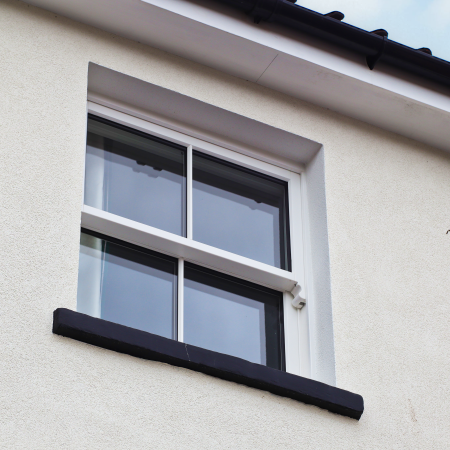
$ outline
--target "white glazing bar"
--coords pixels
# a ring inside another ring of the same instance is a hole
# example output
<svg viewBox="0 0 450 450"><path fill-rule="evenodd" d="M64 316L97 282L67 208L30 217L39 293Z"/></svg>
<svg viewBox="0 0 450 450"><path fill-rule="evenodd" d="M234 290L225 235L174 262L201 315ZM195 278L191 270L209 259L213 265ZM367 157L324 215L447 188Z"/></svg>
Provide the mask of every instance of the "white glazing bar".
<svg viewBox="0 0 450 450"><path fill-rule="evenodd" d="M178 262L178 281L177 304L177 337L179 342L184 342L184 259L179 257Z"/></svg>
<svg viewBox="0 0 450 450"><path fill-rule="evenodd" d="M82 227L113 237L178 258L182 258L203 266L281 291L291 291L298 281L292 273L257 261L253 260L192 240L140 223L85 205L82 214Z"/></svg>
<svg viewBox="0 0 450 450"><path fill-rule="evenodd" d="M192 145L189 145L187 149L187 206L186 204L187 212L187 239L193 239L193 194L192 187L193 171L193 167L192 160L193 162L192 151Z"/></svg>

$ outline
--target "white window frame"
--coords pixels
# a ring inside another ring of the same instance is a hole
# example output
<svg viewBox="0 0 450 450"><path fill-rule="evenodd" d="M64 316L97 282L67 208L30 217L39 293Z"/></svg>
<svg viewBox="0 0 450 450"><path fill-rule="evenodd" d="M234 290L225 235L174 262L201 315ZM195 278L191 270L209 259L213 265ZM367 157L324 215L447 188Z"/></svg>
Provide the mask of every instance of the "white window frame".
<svg viewBox="0 0 450 450"><path fill-rule="evenodd" d="M286 371L298 375L310 377L310 361L308 322L305 311L293 307L291 290L298 284L302 286L305 293L304 232L302 216L302 174L297 171L291 171L248 155L212 143L152 122L152 116L142 118L142 110L133 115L133 111L128 107L126 113L121 111L119 103L116 109L101 104L88 101L87 112L114 122L167 140L187 147L187 237L182 237L84 204L84 192L81 219L81 227L174 257L178 259L178 340L183 342L183 285L184 260L199 265L283 292L284 331ZM223 250L192 240L192 155L193 149L276 178L288 182L289 221L292 271L287 271Z"/></svg>

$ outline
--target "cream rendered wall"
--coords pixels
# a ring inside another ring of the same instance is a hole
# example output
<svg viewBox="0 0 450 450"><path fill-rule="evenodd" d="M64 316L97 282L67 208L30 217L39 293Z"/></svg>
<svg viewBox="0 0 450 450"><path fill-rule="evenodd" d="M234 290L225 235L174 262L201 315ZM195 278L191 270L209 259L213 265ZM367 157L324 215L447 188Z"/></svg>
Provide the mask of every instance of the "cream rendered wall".
<svg viewBox="0 0 450 450"><path fill-rule="evenodd" d="M0 2L0 202L0 296L0 447L6 449L132 449L275 449L447 449L450 438L448 393L450 386L450 235L445 234L450 225L450 156L418 143L142 45L122 39L13 0ZM57 306L75 309L86 109L87 69L91 61L323 143L325 155L337 380L338 386L364 395L366 409L360 423L301 403L183 369L120 355L51 334L52 312Z"/></svg>

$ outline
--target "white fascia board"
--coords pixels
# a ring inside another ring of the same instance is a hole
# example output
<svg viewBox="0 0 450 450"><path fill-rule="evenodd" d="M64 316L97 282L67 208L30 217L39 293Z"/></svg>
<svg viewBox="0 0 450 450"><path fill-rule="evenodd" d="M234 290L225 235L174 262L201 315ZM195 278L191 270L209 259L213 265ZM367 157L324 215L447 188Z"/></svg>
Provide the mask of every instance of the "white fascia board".
<svg viewBox="0 0 450 450"><path fill-rule="evenodd" d="M255 24L240 12L234 11L227 7L208 0L141 0L141 1L167 10L234 36L239 36L245 40L262 46L268 50L274 50L278 56L291 56L299 62L308 62L316 65L322 70L329 69L331 75L344 75L427 104L432 105L450 112L449 89L441 88L442 92L437 92L432 89L431 84L418 79L414 76L402 77L395 71L383 67L373 71L368 69L365 58L313 38L286 28L264 23Z"/></svg>
<svg viewBox="0 0 450 450"><path fill-rule="evenodd" d="M450 142L447 131L450 124L450 90L404 73L400 73L381 64L373 71L368 70L364 58L304 35L269 24L254 24L244 15L214 2L203 0L28 0L29 3L122 36L138 41L299 98L417 140L450 152Z"/></svg>

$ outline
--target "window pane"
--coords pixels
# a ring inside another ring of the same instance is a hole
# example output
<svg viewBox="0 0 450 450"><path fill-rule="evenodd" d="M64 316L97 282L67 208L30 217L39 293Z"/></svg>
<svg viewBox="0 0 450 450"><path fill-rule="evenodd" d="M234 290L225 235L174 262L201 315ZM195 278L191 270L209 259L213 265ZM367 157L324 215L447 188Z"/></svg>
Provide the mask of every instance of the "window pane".
<svg viewBox="0 0 450 450"><path fill-rule="evenodd" d="M287 183L239 167L198 153L194 151L193 162L193 236L195 240L283 269L290 270L287 195Z"/></svg>
<svg viewBox="0 0 450 450"><path fill-rule="evenodd" d="M282 294L259 286L226 276L186 263L185 268L184 293L184 341L189 344L245 359L252 362L283 370Z"/></svg>
<svg viewBox="0 0 450 450"><path fill-rule="evenodd" d="M80 245L80 255L77 310L89 315L170 338L175 338L175 313L177 277L177 264L176 260L157 254L140 251L116 243L108 241L82 231Z"/></svg>
<svg viewBox="0 0 450 450"><path fill-rule="evenodd" d="M186 148L91 116L88 120L86 165L85 204L179 235L185 236L186 213L185 215L186 191Z"/></svg>

